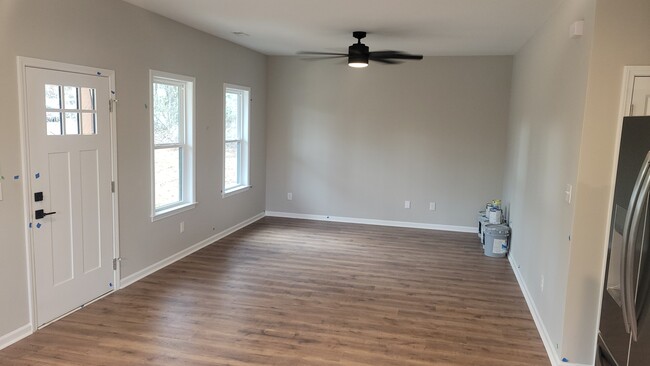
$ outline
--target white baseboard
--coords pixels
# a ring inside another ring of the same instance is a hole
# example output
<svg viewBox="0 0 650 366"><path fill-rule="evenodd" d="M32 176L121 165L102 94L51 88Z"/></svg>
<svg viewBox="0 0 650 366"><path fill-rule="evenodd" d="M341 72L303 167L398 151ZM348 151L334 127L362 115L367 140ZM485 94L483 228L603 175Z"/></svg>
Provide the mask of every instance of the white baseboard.
<svg viewBox="0 0 650 366"><path fill-rule="evenodd" d="M477 227L432 224L386 220L369 219L359 218L319 215L293 213L270 211L266 211L266 216L288 218L324 221L373 225L396 227L412 228L447 231L471 233L477 233Z"/></svg>
<svg viewBox="0 0 650 366"><path fill-rule="evenodd" d="M124 288L149 275L185 257L203 248L228 235L259 220L265 216L264 212L259 214L218 233L177 253L149 266L122 279L120 283L120 288Z"/></svg>
<svg viewBox="0 0 650 366"><path fill-rule="evenodd" d="M26 324L7 334L0 336L0 350L1 350L18 341L32 334L32 328L31 324Z"/></svg>
<svg viewBox="0 0 650 366"><path fill-rule="evenodd" d="M589 366L585 364L571 363L562 361L562 357L557 352L557 348L553 346L553 342L543 322L534 302L517 264L516 261L512 255L508 255L508 258L519 285L535 323L549 358L553 366Z"/></svg>

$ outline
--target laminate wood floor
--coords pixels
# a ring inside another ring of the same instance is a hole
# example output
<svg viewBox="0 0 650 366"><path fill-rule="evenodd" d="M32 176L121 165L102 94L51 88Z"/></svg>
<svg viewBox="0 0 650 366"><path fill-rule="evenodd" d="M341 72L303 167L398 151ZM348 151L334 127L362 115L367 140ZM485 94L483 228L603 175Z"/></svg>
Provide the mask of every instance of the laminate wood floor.
<svg viewBox="0 0 650 366"><path fill-rule="evenodd" d="M418 365L549 365L543 345L507 260L483 257L477 235L448 232L272 218L265 218L127 287L64 318L0 352L0 365Z"/></svg>

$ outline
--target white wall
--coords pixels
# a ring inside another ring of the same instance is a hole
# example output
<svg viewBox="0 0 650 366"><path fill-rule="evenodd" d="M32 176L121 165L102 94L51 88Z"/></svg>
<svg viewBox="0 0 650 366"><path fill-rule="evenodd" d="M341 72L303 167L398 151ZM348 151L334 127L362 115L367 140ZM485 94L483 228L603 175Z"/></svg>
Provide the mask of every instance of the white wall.
<svg viewBox="0 0 650 366"><path fill-rule="evenodd" d="M476 226L476 212L489 200L500 197L502 189L512 60L510 56L491 57L427 57L422 61L405 63L397 66L372 63L367 69L352 69L339 60L306 61L296 57L270 57L268 64L267 210L284 212L460 226ZM428 211L431 200L437 203L436 211ZM411 209L404 209L404 200L411 200ZM287 192L293 192L293 201L287 201Z"/></svg>
<svg viewBox="0 0 650 366"><path fill-rule="evenodd" d="M116 0L0 0L0 101L3 117L0 121L0 173L6 178L3 182L4 200L0 201L0 294L0 337L29 322L23 213L22 202L22 181L13 181L13 175L22 175L21 166L16 56L32 57L115 70L118 104L117 115L117 130L120 220L120 238L123 278L263 211L265 203L265 124L266 56L257 53ZM149 99L149 68L196 77L196 115L197 207L190 211L152 223L150 217L149 116L145 106ZM221 198L223 114L223 82L252 87L251 156L251 190L225 199ZM185 221L185 233L179 234L179 221Z"/></svg>
<svg viewBox="0 0 650 366"><path fill-rule="evenodd" d="M574 206L565 202L566 184L576 186L580 144L584 113L590 52L593 35L595 0L572 0L564 3L553 16L515 56L510 118L508 130L508 159L504 189L505 203L509 210L512 232L511 255L519 269L552 344L561 356L566 353L561 347L564 337L565 307L570 258L570 238ZM573 21L585 20L585 37L569 38L569 28ZM541 286L542 276L544 280L543 291Z"/></svg>

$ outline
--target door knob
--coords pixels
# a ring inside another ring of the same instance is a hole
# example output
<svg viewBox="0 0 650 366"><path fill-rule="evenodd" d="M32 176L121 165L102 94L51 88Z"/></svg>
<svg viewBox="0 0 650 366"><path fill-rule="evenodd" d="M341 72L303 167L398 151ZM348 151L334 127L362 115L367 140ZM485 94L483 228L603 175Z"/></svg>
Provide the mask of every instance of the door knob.
<svg viewBox="0 0 650 366"><path fill-rule="evenodd" d="M45 213L43 209L40 209L35 211L35 219L41 219L49 215L52 215L57 213L55 212L49 212Z"/></svg>

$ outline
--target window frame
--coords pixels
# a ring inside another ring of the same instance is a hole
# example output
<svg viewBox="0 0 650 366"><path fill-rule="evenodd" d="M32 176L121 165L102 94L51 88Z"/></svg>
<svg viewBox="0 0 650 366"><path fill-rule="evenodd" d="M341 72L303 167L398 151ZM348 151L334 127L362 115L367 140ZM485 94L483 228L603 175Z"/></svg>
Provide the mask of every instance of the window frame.
<svg viewBox="0 0 650 366"><path fill-rule="evenodd" d="M195 152L194 148L195 134L195 78L187 76L154 70L150 70L149 76L149 104L150 150L150 164L151 174L150 178L151 190L151 218L152 222L192 209L196 206L195 194L196 190L195 167ZM154 144L154 106L153 95L155 83L180 86L182 91L181 106L182 125L179 131L179 143ZM156 208L156 200L155 152L158 149L179 148L180 191L181 201L169 204Z"/></svg>
<svg viewBox="0 0 650 366"><path fill-rule="evenodd" d="M223 92L223 141L222 151L223 155L222 164L222 187L221 192L223 198L245 191L251 188L250 179L250 132L251 110L250 106L252 99L251 88L240 85L224 83ZM237 121L240 128L238 130L239 138L235 140L226 140L226 95L233 92L240 94L242 103L238 105L241 118ZM239 151L237 164L239 183L232 187L226 188L226 144L234 142L239 142Z"/></svg>

